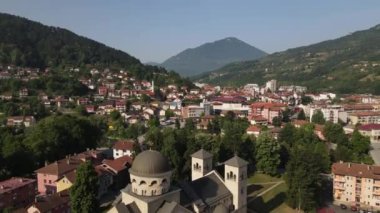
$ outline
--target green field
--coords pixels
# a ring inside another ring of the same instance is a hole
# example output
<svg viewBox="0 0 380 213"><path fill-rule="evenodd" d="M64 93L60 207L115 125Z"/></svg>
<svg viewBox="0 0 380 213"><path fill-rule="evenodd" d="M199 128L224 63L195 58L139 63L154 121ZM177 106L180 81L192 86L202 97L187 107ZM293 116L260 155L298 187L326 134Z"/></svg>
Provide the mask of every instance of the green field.
<svg viewBox="0 0 380 213"><path fill-rule="evenodd" d="M255 174L249 178L249 183L252 184L248 186L248 209L260 213L292 213L296 211L291 208L285 203L286 193L287 187L285 183L281 183L270 190L266 192L260 197L256 197L257 195L274 186L276 183L271 182L276 182L283 181L283 178L272 177L262 174Z"/></svg>

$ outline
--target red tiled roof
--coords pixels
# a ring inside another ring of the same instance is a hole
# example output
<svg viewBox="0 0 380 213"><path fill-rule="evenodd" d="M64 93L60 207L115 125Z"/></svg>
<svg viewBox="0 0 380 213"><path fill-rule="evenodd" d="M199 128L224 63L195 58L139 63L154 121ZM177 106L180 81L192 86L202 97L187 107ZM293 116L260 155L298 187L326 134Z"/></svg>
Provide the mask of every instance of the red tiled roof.
<svg viewBox="0 0 380 213"><path fill-rule="evenodd" d="M60 206L65 204L69 204L70 201L69 192L68 190L64 190L64 191L57 193L47 197L42 198L42 200L38 200L38 201L33 203L32 206L36 207L40 212L50 212L54 210L56 208Z"/></svg>
<svg viewBox="0 0 380 213"><path fill-rule="evenodd" d="M134 142L130 140L126 140L128 141L118 141L113 145L113 149L120 150L133 150Z"/></svg>
<svg viewBox="0 0 380 213"><path fill-rule="evenodd" d="M248 127L246 131L249 132L260 132L261 130L259 127L252 125Z"/></svg>
<svg viewBox="0 0 380 213"><path fill-rule="evenodd" d="M380 179L380 166L375 166L363 164L351 163L334 163L332 166L332 173L336 175L354 176L355 177L367 178Z"/></svg>
<svg viewBox="0 0 380 213"><path fill-rule="evenodd" d="M353 116L363 117L370 116L380 116L380 112L370 111L365 111L363 112L357 112L350 114Z"/></svg>
<svg viewBox="0 0 380 213"><path fill-rule="evenodd" d="M309 122L305 120L296 120L292 121L293 125L297 125L302 126L308 124Z"/></svg>
<svg viewBox="0 0 380 213"><path fill-rule="evenodd" d="M127 168L127 164L132 165L132 163L133 159L130 157L126 155L124 156L123 156L114 160L104 160L103 164L104 164L112 169L117 173Z"/></svg>
<svg viewBox="0 0 380 213"><path fill-rule="evenodd" d="M29 184L36 182L36 181L37 180L33 179L18 177L12 177L12 178L0 182L0 194L2 194L8 191L10 191L20 187L22 187Z"/></svg>
<svg viewBox="0 0 380 213"><path fill-rule="evenodd" d="M54 175L61 176L75 169L81 164L85 161L80 160L73 158L75 159L69 158L71 159L62 159L46 166L36 170L35 172L37 173L48 174Z"/></svg>
<svg viewBox="0 0 380 213"><path fill-rule="evenodd" d="M358 127L359 130L366 131L376 130L380 130L380 124L365 124L367 125L362 125Z"/></svg>

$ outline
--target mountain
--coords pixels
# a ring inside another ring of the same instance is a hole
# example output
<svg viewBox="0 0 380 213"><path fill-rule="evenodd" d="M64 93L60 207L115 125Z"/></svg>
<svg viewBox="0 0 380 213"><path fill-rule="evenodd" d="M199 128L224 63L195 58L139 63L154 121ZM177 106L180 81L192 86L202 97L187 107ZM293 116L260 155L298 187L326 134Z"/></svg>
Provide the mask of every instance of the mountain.
<svg viewBox="0 0 380 213"><path fill-rule="evenodd" d="M138 79L145 80L155 80L157 86L166 83L184 83L188 84L187 80L181 79L179 75L175 73L166 71L165 69L148 65L143 65L139 60L120 50L115 49L93 40L78 35L68 30L57 27L48 26L20 17L8 14L0 13L0 64L10 64L27 67L45 68L47 67L60 70L65 70L75 67L79 67L88 70L95 67L99 69L106 68L117 71L121 69L127 70Z"/></svg>
<svg viewBox="0 0 380 213"><path fill-rule="evenodd" d="M267 54L263 51L258 49L236 38L229 37L224 39L209 43L204 44L195 48L187 49L172 57L171 57L164 62L160 65L170 70L173 70L184 76L189 76L198 74L214 70L232 62L251 60L257 59L262 57Z"/></svg>
<svg viewBox="0 0 380 213"><path fill-rule="evenodd" d="M143 64L147 65L156 66L160 66L160 63L154 62L147 62Z"/></svg>
<svg viewBox="0 0 380 213"><path fill-rule="evenodd" d="M334 91L340 93L367 93L380 94L380 24L369 29L355 32L337 39L330 40L307 46L287 50L269 55L259 60L231 63L217 70L193 78L198 81L231 86L240 86L249 83L257 83L262 84L266 81L272 79L277 79L281 84L286 85L294 84L307 86L312 91Z"/></svg>

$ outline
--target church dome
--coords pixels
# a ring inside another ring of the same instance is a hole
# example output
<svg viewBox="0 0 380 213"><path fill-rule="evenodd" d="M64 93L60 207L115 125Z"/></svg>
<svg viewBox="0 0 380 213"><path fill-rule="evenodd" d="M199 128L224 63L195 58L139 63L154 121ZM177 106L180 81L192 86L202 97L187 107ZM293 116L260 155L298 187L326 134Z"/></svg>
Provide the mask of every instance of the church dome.
<svg viewBox="0 0 380 213"><path fill-rule="evenodd" d="M132 166L130 170L130 173L137 176L143 176L150 177L169 172L171 169L168 161L166 157L163 156L160 152L152 150L147 150L137 155L132 164Z"/></svg>

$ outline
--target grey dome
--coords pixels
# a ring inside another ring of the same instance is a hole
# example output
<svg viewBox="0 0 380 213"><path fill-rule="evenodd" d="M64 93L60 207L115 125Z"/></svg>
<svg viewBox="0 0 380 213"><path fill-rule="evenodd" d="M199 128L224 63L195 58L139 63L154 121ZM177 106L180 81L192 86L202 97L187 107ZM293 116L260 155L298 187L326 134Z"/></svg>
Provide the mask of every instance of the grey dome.
<svg viewBox="0 0 380 213"><path fill-rule="evenodd" d="M217 206L216 207L213 212L214 213L229 213L228 209L224 206L224 205L220 204Z"/></svg>
<svg viewBox="0 0 380 213"><path fill-rule="evenodd" d="M163 156L160 152L152 150L147 150L137 155L132 164L132 166L130 170L129 169L130 173L139 176L139 175L144 176L153 176L157 175L171 171L170 165L169 164L167 158Z"/></svg>

